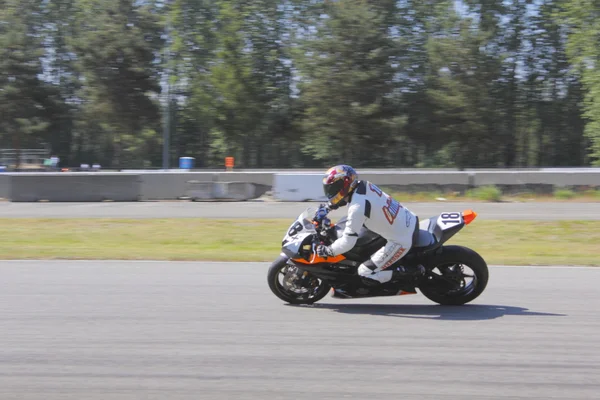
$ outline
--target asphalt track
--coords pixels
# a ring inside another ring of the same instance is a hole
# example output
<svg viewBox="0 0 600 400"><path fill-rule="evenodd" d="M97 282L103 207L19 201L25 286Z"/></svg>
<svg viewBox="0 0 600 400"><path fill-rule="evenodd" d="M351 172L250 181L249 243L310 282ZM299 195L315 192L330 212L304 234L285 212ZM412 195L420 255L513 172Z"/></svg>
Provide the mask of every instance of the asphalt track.
<svg viewBox="0 0 600 400"><path fill-rule="evenodd" d="M327 297L313 307L287 306L270 293L265 281L267 264L50 261L1 262L0 297L0 399L38 400L205 399L415 399L424 400L547 399L596 400L600 391L600 319L597 309L600 299L600 269L584 268L492 267L487 291L470 305L461 307L440 307L419 295L377 299L339 300Z"/></svg>
<svg viewBox="0 0 600 400"><path fill-rule="evenodd" d="M318 203L239 202L144 202L122 203L103 202L99 203L22 203L0 202L0 218L137 218L189 218L194 217L217 218L294 218L310 205L318 207ZM440 202L436 203L404 203L407 207L416 212L422 219L448 211L461 211L467 209L472 209L479 213L479 219L501 220L600 220L600 202L589 203L469 203ZM330 215L335 218L341 215L343 210L337 210Z"/></svg>

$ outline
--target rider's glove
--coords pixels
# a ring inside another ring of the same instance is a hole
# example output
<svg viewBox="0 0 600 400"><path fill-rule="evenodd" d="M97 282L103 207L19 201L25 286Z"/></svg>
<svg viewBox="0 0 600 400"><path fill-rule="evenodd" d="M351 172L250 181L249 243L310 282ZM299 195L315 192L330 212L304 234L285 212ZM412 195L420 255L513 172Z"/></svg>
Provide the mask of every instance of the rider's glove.
<svg viewBox="0 0 600 400"><path fill-rule="evenodd" d="M315 215L314 220L319 222L323 220L327 215L329 211L329 210L326 205L322 204L321 204L319 208L316 212Z"/></svg>
<svg viewBox="0 0 600 400"><path fill-rule="evenodd" d="M328 257L333 256L333 252L330 246L320 245L316 247L316 254L320 257Z"/></svg>

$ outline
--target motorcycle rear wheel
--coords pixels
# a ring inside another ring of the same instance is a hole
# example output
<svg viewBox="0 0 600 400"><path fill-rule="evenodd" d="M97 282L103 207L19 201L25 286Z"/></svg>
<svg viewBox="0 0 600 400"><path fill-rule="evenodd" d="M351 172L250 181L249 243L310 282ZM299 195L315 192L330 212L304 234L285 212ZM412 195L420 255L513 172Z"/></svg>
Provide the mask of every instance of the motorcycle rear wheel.
<svg viewBox="0 0 600 400"><path fill-rule="evenodd" d="M267 276L268 284L270 289L277 297L286 302L292 304L311 304L320 300L325 297L331 288L327 283L309 274L305 277L295 266L287 263L288 257L280 256L270 265ZM283 282L278 281L280 277L283 278Z"/></svg>
<svg viewBox="0 0 600 400"><path fill-rule="evenodd" d="M484 259L476 252L468 248L461 246L444 246L442 253L434 256L429 263L431 273L426 279L424 283L419 285L419 289L423 295L432 301L442 305L463 305L474 300L483 292L487 285L489 277L489 272L488 267ZM470 268L474 275L464 274L464 267ZM473 278L471 284L466 284L465 278ZM440 273L434 272L437 268Z"/></svg>

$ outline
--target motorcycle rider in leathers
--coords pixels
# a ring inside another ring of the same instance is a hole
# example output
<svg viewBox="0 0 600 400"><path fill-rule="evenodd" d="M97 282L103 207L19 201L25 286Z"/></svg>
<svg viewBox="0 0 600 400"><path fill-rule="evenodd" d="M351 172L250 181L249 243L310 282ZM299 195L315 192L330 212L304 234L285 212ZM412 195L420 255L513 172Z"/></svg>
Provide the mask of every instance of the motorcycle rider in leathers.
<svg viewBox="0 0 600 400"><path fill-rule="evenodd" d="M361 264L358 269L358 273L367 284L376 285L387 282L394 276L413 276L423 272L421 266L415 271L399 265L399 261L406 255L411 248L419 229L418 217L371 182L358 179L356 171L348 165L338 165L329 169L323 179L323 189L328 200L327 209L332 210L348 205L347 222L342 236L329 246L321 244L316 249L317 255L324 257L334 256L348 252L355 246L360 231L363 226L387 239L386 245L371 255L370 259ZM393 264L394 268L388 269Z"/></svg>

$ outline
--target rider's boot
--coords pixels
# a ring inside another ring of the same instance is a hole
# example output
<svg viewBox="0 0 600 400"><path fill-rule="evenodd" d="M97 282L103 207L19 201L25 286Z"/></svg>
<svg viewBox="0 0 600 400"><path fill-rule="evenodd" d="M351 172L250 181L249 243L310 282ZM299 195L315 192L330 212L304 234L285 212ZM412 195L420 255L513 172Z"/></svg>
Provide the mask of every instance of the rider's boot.
<svg viewBox="0 0 600 400"><path fill-rule="evenodd" d="M360 268L358 272L365 284L369 286L376 286L387 282L393 279L399 279L414 278L422 276L425 274L425 269L421 264L415 267L411 266L410 267L401 265L380 271L373 271L366 267Z"/></svg>
<svg viewBox="0 0 600 400"><path fill-rule="evenodd" d="M361 265L358 270L358 273L364 283L369 286L376 286L387 282L392 279L393 271L389 270L373 270L363 265Z"/></svg>

